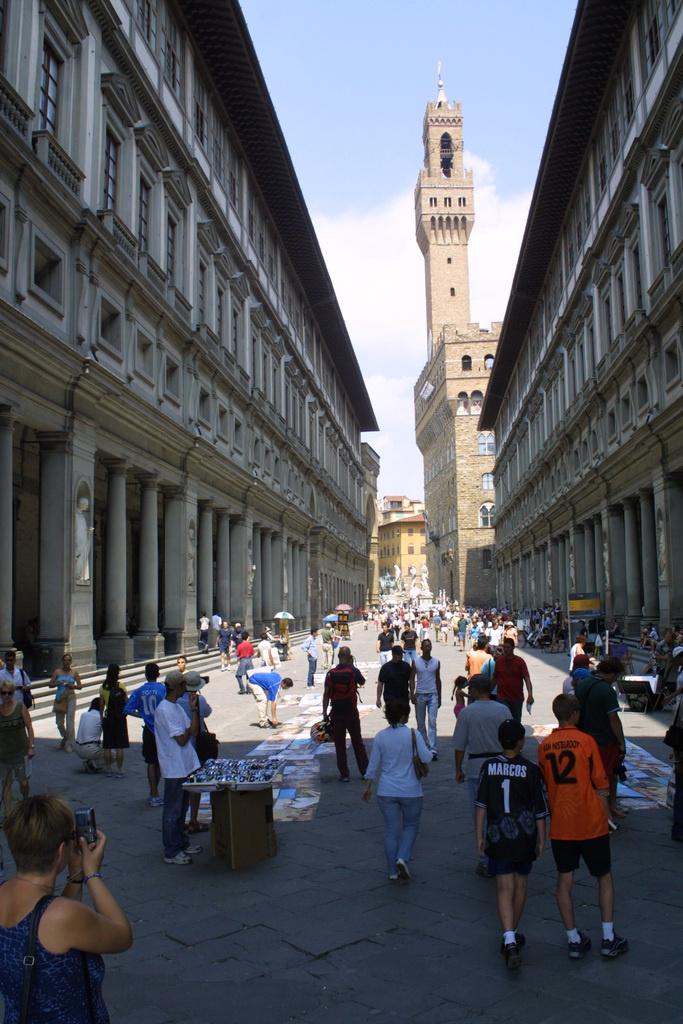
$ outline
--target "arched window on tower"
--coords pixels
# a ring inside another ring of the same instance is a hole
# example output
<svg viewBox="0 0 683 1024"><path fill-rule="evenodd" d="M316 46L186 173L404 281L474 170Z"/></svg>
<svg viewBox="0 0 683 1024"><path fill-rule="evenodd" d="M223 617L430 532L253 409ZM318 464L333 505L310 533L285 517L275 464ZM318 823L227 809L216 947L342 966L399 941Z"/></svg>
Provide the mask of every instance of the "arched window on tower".
<svg viewBox="0 0 683 1024"><path fill-rule="evenodd" d="M462 361L461 365L462 371L471 371L472 367L472 361L471 356L467 355L462 356Z"/></svg>
<svg viewBox="0 0 683 1024"><path fill-rule="evenodd" d="M494 362L494 358L492 354L487 354L484 358L484 365L487 370L492 370Z"/></svg>
<svg viewBox="0 0 683 1024"><path fill-rule="evenodd" d="M483 400L483 394L479 390L471 392L471 401L470 410L471 414L480 414L481 412Z"/></svg>
<svg viewBox="0 0 683 1024"><path fill-rule="evenodd" d="M468 393L464 392L460 392L457 397L457 408L456 415L467 415L469 411Z"/></svg>
<svg viewBox="0 0 683 1024"><path fill-rule="evenodd" d="M443 175L447 178L451 177L453 156L452 140L448 133L444 133L441 138L440 153L440 162Z"/></svg>
<svg viewBox="0 0 683 1024"><path fill-rule="evenodd" d="M479 525L483 528L492 528L494 524L495 512L495 505L488 503L483 505L482 505L479 511Z"/></svg>
<svg viewBox="0 0 683 1024"><path fill-rule="evenodd" d="M489 432L490 433L481 433L478 437L478 455L495 455L495 441L493 433Z"/></svg>
<svg viewBox="0 0 683 1024"><path fill-rule="evenodd" d="M494 490L493 474L491 473L484 473L482 476L482 490Z"/></svg>

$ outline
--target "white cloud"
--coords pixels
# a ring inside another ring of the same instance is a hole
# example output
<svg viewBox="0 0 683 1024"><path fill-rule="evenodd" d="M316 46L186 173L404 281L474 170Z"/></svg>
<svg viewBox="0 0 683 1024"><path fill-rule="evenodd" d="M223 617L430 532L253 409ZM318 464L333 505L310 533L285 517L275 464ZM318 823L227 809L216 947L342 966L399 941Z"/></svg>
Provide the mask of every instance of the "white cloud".
<svg viewBox="0 0 683 1024"><path fill-rule="evenodd" d="M413 386L426 361L426 332L424 262L415 240L414 205L412 192L394 196L368 212L344 211L338 215L318 214L312 218L380 426L379 434L370 434L365 438L381 456L380 494L405 494L415 499L423 498L423 461L414 438ZM503 318L532 193L504 198L497 193L494 170L489 162L466 152L465 165L474 171L476 223L470 245L471 316L485 326Z"/></svg>

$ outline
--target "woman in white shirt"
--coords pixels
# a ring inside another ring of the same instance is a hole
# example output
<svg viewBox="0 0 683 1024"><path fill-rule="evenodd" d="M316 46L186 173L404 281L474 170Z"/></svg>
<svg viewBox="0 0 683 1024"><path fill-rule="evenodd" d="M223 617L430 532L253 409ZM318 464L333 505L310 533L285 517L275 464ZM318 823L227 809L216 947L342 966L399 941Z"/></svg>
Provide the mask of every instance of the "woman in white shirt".
<svg viewBox="0 0 683 1024"><path fill-rule="evenodd" d="M381 775L377 790L377 801L385 823L385 850L390 880L408 880L410 876L408 865L416 838L422 810L423 796L421 781L416 775L413 763L413 735L419 759L426 763L432 761L432 754L418 731L407 728L411 705L406 700L394 700L386 703L384 714L390 726L375 735L362 797L368 803L372 795L372 782L381 764Z"/></svg>

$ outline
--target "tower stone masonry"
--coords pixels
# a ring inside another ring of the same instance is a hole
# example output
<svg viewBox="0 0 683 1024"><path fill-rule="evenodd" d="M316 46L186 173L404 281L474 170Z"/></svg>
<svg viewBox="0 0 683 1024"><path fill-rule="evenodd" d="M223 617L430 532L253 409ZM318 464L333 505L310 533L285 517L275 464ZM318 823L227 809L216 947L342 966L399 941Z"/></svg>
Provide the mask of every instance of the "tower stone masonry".
<svg viewBox="0 0 683 1024"><path fill-rule="evenodd" d="M495 603L495 575L493 566L494 514L493 468L495 460L495 440L492 433L479 430L479 416L496 352L500 323L492 323L490 332L470 322L468 243L475 221L473 173L464 168L461 104L449 103L439 77L437 99L426 106L423 135L425 159L415 190L416 238L425 261L427 333L427 361L416 384L414 394L417 444L423 454L427 534L427 559L431 588L465 604L488 605Z"/></svg>

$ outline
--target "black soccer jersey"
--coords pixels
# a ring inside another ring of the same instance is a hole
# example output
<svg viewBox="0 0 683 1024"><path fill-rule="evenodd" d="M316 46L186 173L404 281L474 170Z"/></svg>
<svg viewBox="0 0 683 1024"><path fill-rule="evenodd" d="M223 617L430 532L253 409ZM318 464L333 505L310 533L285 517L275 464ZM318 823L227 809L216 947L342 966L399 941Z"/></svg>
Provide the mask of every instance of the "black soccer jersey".
<svg viewBox="0 0 683 1024"><path fill-rule="evenodd" d="M537 837L536 819L548 816L549 812L542 778L538 768L520 755L510 760L501 754L486 761L481 768L476 804L487 810L486 836L488 856L496 860L526 862L534 860Z"/></svg>

